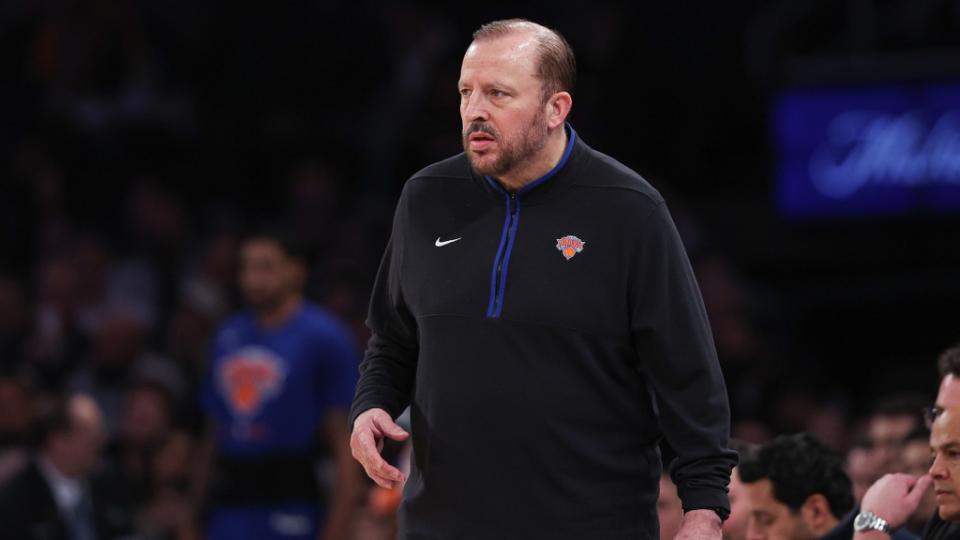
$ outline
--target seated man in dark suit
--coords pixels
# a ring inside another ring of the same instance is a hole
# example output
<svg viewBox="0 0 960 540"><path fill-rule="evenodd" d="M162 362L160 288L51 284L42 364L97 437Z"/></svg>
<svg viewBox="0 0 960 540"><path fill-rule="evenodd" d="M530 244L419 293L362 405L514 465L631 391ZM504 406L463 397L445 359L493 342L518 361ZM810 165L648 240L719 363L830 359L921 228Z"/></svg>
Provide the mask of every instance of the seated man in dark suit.
<svg viewBox="0 0 960 540"><path fill-rule="evenodd" d="M128 512L116 506L101 488L101 484L90 479L98 464L104 440L104 430L102 416L95 402L89 396L77 395L55 404L39 421L38 450L31 462L5 485L0 497L0 536L22 540L100 540L120 537L129 532Z"/></svg>
<svg viewBox="0 0 960 540"><path fill-rule="evenodd" d="M748 513L746 540L850 540L854 534L854 519L857 514L853 498L851 481L844 471L840 456L810 435L804 433L778 437L759 447L755 453L743 457L739 467L740 478L743 483ZM915 540L914 536L905 531L894 531L893 540Z"/></svg>

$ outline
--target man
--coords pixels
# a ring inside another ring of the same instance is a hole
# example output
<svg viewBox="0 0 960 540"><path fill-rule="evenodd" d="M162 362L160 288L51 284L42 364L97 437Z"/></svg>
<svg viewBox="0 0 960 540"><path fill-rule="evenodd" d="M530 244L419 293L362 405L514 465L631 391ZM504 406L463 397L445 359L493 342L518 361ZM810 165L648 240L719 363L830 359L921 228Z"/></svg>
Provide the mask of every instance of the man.
<svg viewBox="0 0 960 540"><path fill-rule="evenodd" d="M956 494L960 492L960 469L955 468L960 454L960 413L956 410L960 405L960 344L943 352L938 361L940 384L935 405L928 410L927 421L931 428L930 448L934 458L927 475L917 476L906 474L889 474L877 481L866 493L862 505L863 511L857 520L861 522L860 530L854 538L858 540L885 539L887 527L895 527L906 522L917 510L932 483L939 508L927 525L922 536L924 540L960 540L960 508ZM953 410L951 415L944 413Z"/></svg>
<svg viewBox="0 0 960 540"><path fill-rule="evenodd" d="M922 427L922 420L921 411L927 401L921 396L906 394L881 400L875 406L867 424L867 435L871 444L872 461L878 469L878 474L875 479L884 474L894 472L904 472L899 470L901 449L907 436L916 429Z"/></svg>
<svg viewBox="0 0 960 540"><path fill-rule="evenodd" d="M853 484L853 491L855 503L859 505L866 491L880 476L880 468L877 462L877 456L868 437L864 436L855 439L852 446L847 452L845 469Z"/></svg>
<svg viewBox="0 0 960 540"><path fill-rule="evenodd" d="M783 540L850 539L853 534L854 505L851 481L844 471L843 462L839 455L807 433L777 437L759 448L754 455L743 460L738 468L744 485L744 492L749 513L746 540ZM895 538L913 538L898 534Z"/></svg>
<svg viewBox="0 0 960 540"><path fill-rule="evenodd" d="M739 466L740 477L744 484L744 492L749 513L746 536L748 540L811 540L823 537L837 526L841 518L853 507L852 486L842 467L842 461L835 453L808 434L777 437L758 449L755 456L743 460Z"/></svg>
<svg viewBox="0 0 960 540"><path fill-rule="evenodd" d="M317 538L319 530L326 539L343 539L360 490L360 473L349 455L347 413L356 379L357 357L350 333L326 311L303 300L306 265L295 242L282 231L266 230L251 236L242 244L240 258L240 287L250 309L228 320L216 334L212 358L204 384L203 405L212 420L214 449L218 459L208 537L214 539ZM321 434L331 453L336 472L332 498L323 510L316 476L317 440Z"/></svg>
<svg viewBox="0 0 960 540"><path fill-rule="evenodd" d="M932 483L939 510L924 532L923 540L939 540L960 538L951 523L960 522L960 406L945 407L932 423L930 445L934 460L927 474L918 477L903 473L886 475L870 488L864 497L862 520L866 525L854 537L859 540L887 539L886 530L904 524L920 503L925 493Z"/></svg>
<svg viewBox="0 0 960 540"><path fill-rule="evenodd" d="M686 512L677 539L718 539L729 508L726 487L737 455L727 448L730 410L700 294L674 225L659 194L636 173L586 145L567 123L575 68L571 48L557 32L527 21L510 19L481 26L465 54L458 84L464 153L428 167L407 182L396 211L392 234L373 291L368 324L372 331L351 413L353 453L372 479L384 487L398 487L406 481L400 515L402 539L575 538L658 538L656 504L661 465L657 444L663 434L677 454L670 471ZM403 440L409 435L392 421L410 405L414 452L409 479L379 456L384 438Z"/></svg>
<svg viewBox="0 0 960 540"><path fill-rule="evenodd" d="M114 485L94 478L105 436L105 430L102 415L94 400L88 396L76 395L70 398L56 401L50 410L41 416L39 424L39 452L35 459L8 482L0 496L0 534L5 538L24 540L91 540L123 537L131 532L129 518L130 512Z"/></svg>

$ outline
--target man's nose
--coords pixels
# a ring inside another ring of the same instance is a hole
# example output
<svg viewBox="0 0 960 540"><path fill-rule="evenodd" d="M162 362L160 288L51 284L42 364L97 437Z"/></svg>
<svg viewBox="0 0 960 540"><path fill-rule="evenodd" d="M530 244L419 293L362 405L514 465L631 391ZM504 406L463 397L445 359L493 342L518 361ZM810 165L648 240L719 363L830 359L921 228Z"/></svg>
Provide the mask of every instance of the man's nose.
<svg viewBox="0 0 960 540"><path fill-rule="evenodd" d="M745 536L746 540L765 540L763 535L759 529L759 528L753 519L749 518L747 523L746 532Z"/></svg>
<svg viewBox="0 0 960 540"><path fill-rule="evenodd" d="M930 475L934 478L946 478L946 469L943 465L941 459L939 455L934 457L934 458L928 471Z"/></svg>
<svg viewBox="0 0 960 540"><path fill-rule="evenodd" d="M464 120L468 122L479 121L485 121L489 119L489 114L486 103L481 93L473 92L466 98L463 111Z"/></svg>

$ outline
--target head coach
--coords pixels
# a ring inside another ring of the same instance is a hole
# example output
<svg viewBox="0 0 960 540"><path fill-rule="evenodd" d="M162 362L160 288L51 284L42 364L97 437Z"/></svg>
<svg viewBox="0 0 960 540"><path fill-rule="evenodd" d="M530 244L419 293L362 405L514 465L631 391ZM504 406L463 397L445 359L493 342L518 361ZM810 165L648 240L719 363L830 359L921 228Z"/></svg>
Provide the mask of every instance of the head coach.
<svg viewBox="0 0 960 540"><path fill-rule="evenodd" d="M406 182L394 216L392 233L375 282L367 324L373 333L366 352L351 413L353 455L380 486L404 488L399 535L405 539L658 539L656 504L661 465L657 443L664 435L678 454L670 469L686 513L677 539L721 539L721 523L730 510L726 487L737 455L728 448L729 406L699 288L662 196L637 173L587 145L567 122L576 67L570 46L557 32L528 21L515 19L488 23L475 32L463 59L458 87L464 152L423 169ZM380 457L383 440L408 437L392 420L410 406L414 457L408 478Z"/></svg>

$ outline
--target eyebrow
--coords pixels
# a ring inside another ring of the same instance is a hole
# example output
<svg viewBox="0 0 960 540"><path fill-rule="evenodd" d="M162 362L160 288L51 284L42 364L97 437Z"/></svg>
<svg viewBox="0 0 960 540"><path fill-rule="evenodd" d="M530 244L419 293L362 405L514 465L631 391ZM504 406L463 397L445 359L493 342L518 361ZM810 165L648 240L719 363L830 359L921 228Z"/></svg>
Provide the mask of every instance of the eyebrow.
<svg viewBox="0 0 960 540"><path fill-rule="evenodd" d="M510 92L516 92L516 89L512 86L501 81L495 81L489 86L497 87Z"/></svg>
<svg viewBox="0 0 960 540"><path fill-rule="evenodd" d="M492 82L481 86L490 87L501 89L510 93L515 93L517 92L516 88L508 84L496 80ZM461 81L458 81L457 86L458 89L461 89L466 86L471 86L466 84Z"/></svg>

